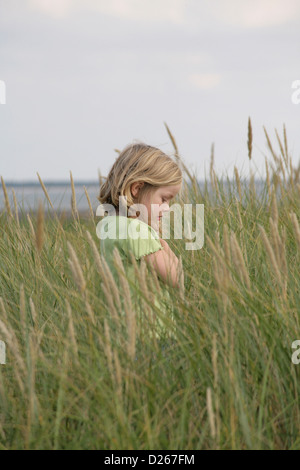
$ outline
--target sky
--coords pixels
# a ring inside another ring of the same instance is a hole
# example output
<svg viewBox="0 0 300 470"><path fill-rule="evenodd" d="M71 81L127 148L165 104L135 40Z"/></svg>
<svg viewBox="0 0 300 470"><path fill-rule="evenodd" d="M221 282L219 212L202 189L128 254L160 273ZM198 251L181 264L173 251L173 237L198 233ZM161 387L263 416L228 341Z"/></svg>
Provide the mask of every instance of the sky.
<svg viewBox="0 0 300 470"><path fill-rule="evenodd" d="M5 0L0 0L0 85L5 82L5 104L0 104L0 174L6 182L37 181L37 171L45 182L69 180L71 169L74 180L98 180L98 168L105 177L117 156L115 149L122 149L129 143L141 141L158 147L172 155L172 147L164 125L165 121L175 136L183 162L201 179L208 175L212 142L215 149L215 167L218 175L233 175L234 165L246 177L250 168L247 149L247 123L250 115L253 129L253 155L250 166L259 177L264 175L264 155L268 155L263 127L267 128L276 149L275 128L282 135L283 124L286 125L289 147L294 163L298 164L300 152L300 105L292 101L292 84L300 78L300 0Z"/></svg>

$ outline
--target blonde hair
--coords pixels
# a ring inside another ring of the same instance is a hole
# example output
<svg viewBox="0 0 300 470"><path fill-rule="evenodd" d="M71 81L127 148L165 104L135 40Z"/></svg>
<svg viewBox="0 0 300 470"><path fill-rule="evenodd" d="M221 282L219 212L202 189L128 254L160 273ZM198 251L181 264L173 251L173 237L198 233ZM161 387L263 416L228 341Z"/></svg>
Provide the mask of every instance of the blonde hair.
<svg viewBox="0 0 300 470"><path fill-rule="evenodd" d="M127 196L127 208L136 202L140 201L144 195L156 187L177 185L182 183L182 171L176 162L169 156L163 153L160 149L141 143L127 145L117 158L110 171L106 180L100 189L100 193L97 199L103 204L112 204L115 208L119 209L119 196ZM145 183L139 192L138 197L138 201L134 200L130 189L132 184L139 181Z"/></svg>

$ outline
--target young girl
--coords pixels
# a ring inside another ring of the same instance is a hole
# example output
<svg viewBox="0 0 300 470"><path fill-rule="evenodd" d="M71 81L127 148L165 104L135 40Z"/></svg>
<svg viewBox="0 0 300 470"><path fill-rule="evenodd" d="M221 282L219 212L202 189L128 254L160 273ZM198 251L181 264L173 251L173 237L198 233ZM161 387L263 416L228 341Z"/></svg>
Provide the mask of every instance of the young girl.
<svg viewBox="0 0 300 470"><path fill-rule="evenodd" d="M132 254L139 264L142 258L154 268L161 283L167 283L174 287L178 287L178 259L165 240L159 237L161 219L169 209L169 202L180 192L182 181L182 173L176 162L157 148L141 143L129 145L120 153L112 167L105 182L100 188L99 201L103 204L109 204L115 214L104 217L97 226L97 235L100 240L100 249L106 260L113 275L117 276L114 260L114 249L118 248L119 253L126 270L126 275L134 284L136 276L131 258ZM126 203L124 207L120 207L120 195Z"/></svg>

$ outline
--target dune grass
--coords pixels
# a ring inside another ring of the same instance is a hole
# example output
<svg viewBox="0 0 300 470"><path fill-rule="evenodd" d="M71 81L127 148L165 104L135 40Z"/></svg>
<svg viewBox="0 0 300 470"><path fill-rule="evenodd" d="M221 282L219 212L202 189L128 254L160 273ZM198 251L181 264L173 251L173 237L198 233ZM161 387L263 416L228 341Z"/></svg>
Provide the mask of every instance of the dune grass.
<svg viewBox="0 0 300 470"><path fill-rule="evenodd" d="M0 449L7 449L252 449L300 449L300 366L292 363L292 342L300 337L299 317L300 309L300 167L294 167L288 149L285 130L281 139L276 131L276 148L265 130L270 157L266 160L267 176L259 193L255 189L253 172L248 181L242 180L236 167L234 181L216 177L212 155L209 179L203 190L181 160L174 137L167 128L174 145L176 157L183 167L185 179L182 195L174 202L205 204L205 240L203 248L197 251L185 251L185 240L170 240L171 247L182 260L184 271L184 291L169 287L176 330L174 338L158 340L151 333L156 327L151 316L160 314L152 301L159 288L158 280L142 265L136 268L142 285L133 296L119 265L120 280L114 282L101 256L95 229L99 219L94 216L82 220L77 210L75 189L72 198L72 220L62 220L53 210L44 218L44 206L40 205L37 215L17 214L6 197L6 209L0 215L0 339L6 342L7 363L0 366ZM137 297L146 317L143 324L136 320L132 306ZM252 145L251 122L248 122L248 157L251 161ZM123 304L127 306L125 315L121 314ZM162 317L167 326L169 318Z"/></svg>

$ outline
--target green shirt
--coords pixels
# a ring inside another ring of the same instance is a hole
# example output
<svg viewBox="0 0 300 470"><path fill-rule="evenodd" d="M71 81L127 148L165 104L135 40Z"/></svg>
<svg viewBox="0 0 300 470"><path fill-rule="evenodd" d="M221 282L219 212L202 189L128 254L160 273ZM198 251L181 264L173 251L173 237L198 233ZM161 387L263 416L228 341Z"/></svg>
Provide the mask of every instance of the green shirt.
<svg viewBox="0 0 300 470"><path fill-rule="evenodd" d="M144 222L138 219L128 218L124 216L105 216L98 224L96 228L97 235L100 240L100 250L106 261L118 285L120 283L116 269L113 260L113 252L116 247L121 257L131 289L133 304L137 314L146 314L141 310L134 285L139 286L131 259L130 252L133 254L139 266L142 257L163 249L157 232L150 226ZM162 297L155 296L155 305L160 311L157 317L158 328L156 336L160 337L167 334L166 327L159 317L162 315L171 320L170 324L172 328L167 331L172 335L173 324L172 305L169 294L163 282L159 280L162 293Z"/></svg>

